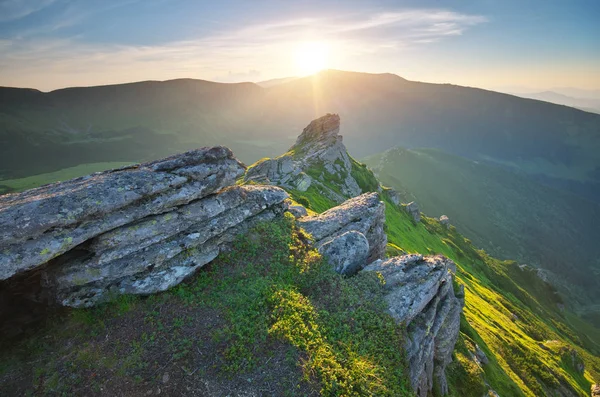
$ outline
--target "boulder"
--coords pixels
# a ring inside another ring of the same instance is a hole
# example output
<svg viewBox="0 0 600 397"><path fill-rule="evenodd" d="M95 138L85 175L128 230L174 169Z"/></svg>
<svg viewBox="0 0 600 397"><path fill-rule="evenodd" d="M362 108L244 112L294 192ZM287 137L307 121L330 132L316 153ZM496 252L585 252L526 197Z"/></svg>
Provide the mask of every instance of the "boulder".
<svg viewBox="0 0 600 397"><path fill-rule="evenodd" d="M593 384L591 387L591 395L592 397L596 397L600 396L600 384Z"/></svg>
<svg viewBox="0 0 600 397"><path fill-rule="evenodd" d="M477 361L480 365L486 365L490 362L487 356L483 350L477 345L475 345L475 349L474 356Z"/></svg>
<svg viewBox="0 0 600 397"><path fill-rule="evenodd" d="M290 205L287 210L296 218L298 218L303 217L308 215L308 213L305 207L301 205Z"/></svg>
<svg viewBox="0 0 600 397"><path fill-rule="evenodd" d="M369 243L366 237L362 233L352 230L342 234L335 238L322 244L319 250L320 252L334 268L336 272L345 275L353 275L366 265L369 252Z"/></svg>
<svg viewBox="0 0 600 397"><path fill-rule="evenodd" d="M235 159L229 149L221 147L199 149L158 161L95 174L17 194L0 197L0 250L3 254L0 259L0 279L6 279L31 271L41 273L42 287L55 300L63 305L77 307L92 306L118 294L149 294L172 287L216 257L222 248L239 233L258 221L271 219L286 210L288 194L275 186L231 186L244 171L244 166Z"/></svg>
<svg viewBox="0 0 600 397"><path fill-rule="evenodd" d="M405 211L409 213L412 217L414 221L414 222L418 223L421 219L421 215L419 207L417 203L413 201L409 203L404 206Z"/></svg>
<svg viewBox="0 0 600 397"><path fill-rule="evenodd" d="M418 396L425 397L433 391L441 395L448 394L448 387L444 368L452 361L452 353L459 335L460 317L464 303L464 293L462 288L455 292L453 284L453 273L456 269L455 264L449 259L442 256L423 257L422 255L414 254L377 261L367 266L363 271L372 271L380 273L385 280L386 298L389 312L396 321L407 326L406 352L411 386Z"/></svg>
<svg viewBox="0 0 600 397"><path fill-rule="evenodd" d="M378 193L367 193L348 200L336 207L330 209L318 215L304 217L297 220L298 225L311 234L315 241L315 245L320 252L325 244L349 231L355 231L361 233L366 239L369 245L368 254L364 263L359 267L363 267L368 263L384 257L387 243L387 237L384 231L385 213L385 204L381 201Z"/></svg>
<svg viewBox="0 0 600 397"><path fill-rule="evenodd" d="M448 216L444 215L443 215L439 217L439 222L447 228L451 227L450 226L450 222Z"/></svg>
<svg viewBox="0 0 600 397"><path fill-rule="evenodd" d="M351 176L352 163L350 158L339 134L340 128L340 119L338 115L328 114L320 118L312 121L299 136L295 144L282 156L272 159L267 159L260 161L248 169L245 176L245 180L276 185L304 192L313 185L324 195L337 203L342 203L346 198L360 195L362 191L355 179ZM337 191L325 185L336 184Z"/></svg>

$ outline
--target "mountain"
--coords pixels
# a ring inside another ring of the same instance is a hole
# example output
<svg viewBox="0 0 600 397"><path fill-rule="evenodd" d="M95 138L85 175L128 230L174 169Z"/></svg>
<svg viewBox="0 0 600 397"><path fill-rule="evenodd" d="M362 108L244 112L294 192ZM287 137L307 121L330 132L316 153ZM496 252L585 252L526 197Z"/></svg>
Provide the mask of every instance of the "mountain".
<svg viewBox="0 0 600 397"><path fill-rule="evenodd" d="M406 202L416 200L423 211L431 216L447 215L458 230L472 240L475 245L500 258L513 259L552 271L546 274L554 283L563 287L563 292L577 303L576 307L582 309L590 303L600 301L599 291L595 286L600 285L600 249L595 242L600 240L600 205L572 194L533 182L530 178L500 167L459 157L434 149L410 149L394 148L377 155L370 156L364 159L383 183L401 192Z"/></svg>
<svg viewBox="0 0 600 397"><path fill-rule="evenodd" d="M517 96L539 100L573 107L589 112L600 113L600 94L595 98L578 98L569 96L552 91L542 91L544 92L522 93L515 93Z"/></svg>
<svg viewBox="0 0 600 397"><path fill-rule="evenodd" d="M584 396L600 378L600 331L566 308L556 290L531 267L497 259L478 249L447 222L418 214L414 207L399 203L399 194L381 185L371 170L350 156L342 140L339 115L328 114L310 123L286 153L245 167L223 146L191 151L160 160L96 174L3 197L0 201L0 248L5 255L0 264L0 315L9 317L0 328L16 331L20 337L0 338L0 394L9 396L34 394L97 395L134 394L198 395L451 396ZM34 306L43 314L27 328ZM47 303L66 306L58 310Z"/></svg>
<svg viewBox="0 0 600 397"><path fill-rule="evenodd" d="M597 200L600 195L600 172L598 156L600 152L600 116L564 106L478 89L451 85L413 82L392 74L368 74L330 70L263 88L253 83L225 84L186 79L161 82L144 82L110 86L65 89L44 93L35 90L0 88L0 172L7 190L16 183L13 179L52 172L86 163L119 162L137 162L200 146L220 143L231 147L243 161L250 163L271 153L284 151L295 138L286 132L301 128L305 120L327 112L338 112L348 125L345 135L348 148L359 157L374 154L395 146L438 148L453 154L521 170L537 180Z"/></svg>

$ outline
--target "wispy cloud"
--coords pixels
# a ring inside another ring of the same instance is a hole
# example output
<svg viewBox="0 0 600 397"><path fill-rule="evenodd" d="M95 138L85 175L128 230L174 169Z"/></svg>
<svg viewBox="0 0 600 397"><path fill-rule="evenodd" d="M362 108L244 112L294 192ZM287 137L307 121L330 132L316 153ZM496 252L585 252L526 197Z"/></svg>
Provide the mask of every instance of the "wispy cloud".
<svg viewBox="0 0 600 397"><path fill-rule="evenodd" d="M43 39L29 36L0 41L0 76L0 85L26 85L23 81L31 81L30 85L46 89L58 86L80 84L84 81L91 84L148 79L164 79L180 77L191 77L226 80L257 76L265 79L297 74L298 70L293 70L293 51L298 42L317 41L329 43L333 63L344 64L362 54L377 55L388 55L406 48L422 46L462 34L470 28L488 21L483 16L462 14L446 10L412 9L384 13L352 14L281 20L276 22L249 24L233 29L225 29L203 36L157 45L137 46L113 44L90 44L77 39Z"/></svg>
<svg viewBox="0 0 600 397"><path fill-rule="evenodd" d="M47 7L56 1L54 0L0 0L0 22L10 21L22 18Z"/></svg>

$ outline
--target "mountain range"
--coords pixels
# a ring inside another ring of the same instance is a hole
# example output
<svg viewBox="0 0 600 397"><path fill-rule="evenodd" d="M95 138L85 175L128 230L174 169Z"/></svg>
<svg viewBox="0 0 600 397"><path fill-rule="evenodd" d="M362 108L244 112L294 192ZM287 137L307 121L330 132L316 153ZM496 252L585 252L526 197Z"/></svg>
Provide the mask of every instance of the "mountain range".
<svg viewBox="0 0 600 397"><path fill-rule="evenodd" d="M371 74L328 70L309 77L282 80L265 88L253 83L226 84L186 79L161 82L153 81L107 86L63 89L45 93L30 89L0 88L0 178L8 180L46 173L87 163L112 162L136 162L174 153L192 147L221 144L231 147L243 161L250 163L271 153L285 150L294 139L286 132L299 129L304 121L327 112L338 112L348 125L345 134L348 148L360 158L396 146L437 148L453 154L520 170L536 180L571 191L597 201L600 196L600 170L597 153L600 149L600 115L554 104L473 88L452 85L412 82L392 74Z"/></svg>

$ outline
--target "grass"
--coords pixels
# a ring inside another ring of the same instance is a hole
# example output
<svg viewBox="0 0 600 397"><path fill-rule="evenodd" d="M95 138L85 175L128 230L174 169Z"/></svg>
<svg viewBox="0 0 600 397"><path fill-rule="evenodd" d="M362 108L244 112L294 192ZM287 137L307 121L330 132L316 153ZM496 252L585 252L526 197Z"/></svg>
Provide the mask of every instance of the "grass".
<svg viewBox="0 0 600 397"><path fill-rule="evenodd" d="M131 164L130 162L104 162L98 163L81 164L76 166L63 169L53 172L41 174L23 178L6 180L0 180L0 193L19 192L59 181L63 181L100 171L122 167Z"/></svg>
<svg viewBox="0 0 600 397"><path fill-rule="evenodd" d="M478 246L497 258L510 259L534 265L540 265L558 275L553 279L554 284L565 286L560 290L574 302L574 307L584 307L600 300L600 294L595 286L600 282L599 262L600 249L596 242L600 237L599 229L595 226L600 220L600 206L577 196L532 182L530 178L497 166L476 162L432 149L409 149L396 148L364 160L375 169L382 182L405 194L408 200L416 200L424 212L432 216L448 215L452 223Z"/></svg>
<svg viewBox="0 0 600 397"><path fill-rule="evenodd" d="M403 330L384 310L382 286L376 276L370 274L350 279L343 278L333 271L309 244L311 238L295 226L293 217L288 216L278 221L260 224L234 241L231 251L223 254L207 268L201 270L194 279L165 293L146 297L123 296L110 303L91 309L72 310L56 317L52 324L42 327L32 336L18 343L3 346L0 364L0 394L5 395L83 395L92 389L120 394L159 387L168 394L183 394L186 389L210 381L218 385L211 393L219 395L234 390L253 390L268 395L302 395L349 396L382 395L396 396L409 395L403 364ZM170 377L171 381L164 383L163 377Z"/></svg>
<svg viewBox="0 0 600 397"><path fill-rule="evenodd" d="M453 226L447 229L435 219L424 216L421 222L415 224L410 216L393 203L385 190L382 197L386 204L386 231L389 243L388 252L392 254L403 252L429 254L442 254L457 262L457 281L465 286L466 300L460 338L455 355L455 360L448 370L451 395L477 395L486 388L485 382L501 395L524 396L550 395L563 387L577 395L586 395L592 382L600 380L600 351L597 341L598 329L580 319L567 310L561 311L562 301L551 286L543 281L532 271L521 270L514 261L501 261L476 248L471 241L462 236ZM573 368L566 365L561 354L541 346L545 340L556 340L576 353L586 365L585 374L576 373ZM377 181L368 169L359 165L354 168L353 175L364 191L377 191ZM476 343L489 355L490 363L482 367L473 362L469 349ZM314 195L306 194L312 206ZM330 208L319 203L319 211Z"/></svg>

